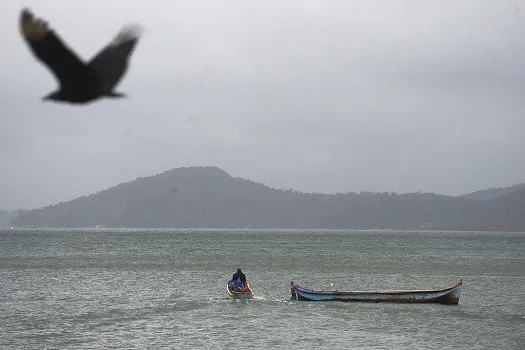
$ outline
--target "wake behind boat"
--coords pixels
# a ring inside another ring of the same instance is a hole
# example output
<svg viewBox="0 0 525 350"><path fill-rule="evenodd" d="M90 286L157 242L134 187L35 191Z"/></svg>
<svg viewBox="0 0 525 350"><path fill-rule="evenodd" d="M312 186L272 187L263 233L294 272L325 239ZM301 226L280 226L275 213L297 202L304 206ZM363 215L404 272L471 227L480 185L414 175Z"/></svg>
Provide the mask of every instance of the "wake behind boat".
<svg viewBox="0 0 525 350"><path fill-rule="evenodd" d="M291 282L291 300L314 301L331 301L354 302L386 302L409 303L437 303L451 305L457 305L459 301L463 281L461 280L448 288L429 290L419 290L363 291L323 291L308 289Z"/></svg>

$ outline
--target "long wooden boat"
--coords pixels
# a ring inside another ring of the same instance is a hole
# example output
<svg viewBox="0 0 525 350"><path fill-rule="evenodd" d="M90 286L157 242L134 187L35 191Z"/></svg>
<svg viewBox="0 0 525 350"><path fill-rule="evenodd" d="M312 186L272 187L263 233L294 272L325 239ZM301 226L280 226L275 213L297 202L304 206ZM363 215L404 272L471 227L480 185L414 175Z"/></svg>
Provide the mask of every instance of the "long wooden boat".
<svg viewBox="0 0 525 350"><path fill-rule="evenodd" d="M233 291L227 283L227 292L230 299L235 300L248 300L253 299L253 292L248 282L246 282L246 288L242 291Z"/></svg>
<svg viewBox="0 0 525 350"><path fill-rule="evenodd" d="M291 282L291 300L312 301L331 301L354 302L386 302L409 303L437 303L451 305L457 305L460 297L463 280L460 281L451 286L442 289L426 290L381 290L359 291L323 291L308 289Z"/></svg>

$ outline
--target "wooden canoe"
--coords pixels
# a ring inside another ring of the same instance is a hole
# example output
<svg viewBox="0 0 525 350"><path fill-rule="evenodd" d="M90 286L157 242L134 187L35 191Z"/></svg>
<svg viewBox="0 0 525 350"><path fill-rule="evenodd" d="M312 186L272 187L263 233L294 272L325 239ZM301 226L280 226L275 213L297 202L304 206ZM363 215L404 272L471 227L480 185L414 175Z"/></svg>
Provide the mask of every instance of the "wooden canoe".
<svg viewBox="0 0 525 350"><path fill-rule="evenodd" d="M246 284L246 288L242 291L235 291L229 288L231 287L227 283L227 292L230 299L235 300L248 300L253 299L253 291L247 281Z"/></svg>
<svg viewBox="0 0 525 350"><path fill-rule="evenodd" d="M386 302L409 303L437 303L451 305L457 305L460 297L463 281L461 280L453 285L442 289L424 290L381 290L359 291L321 291L308 289L291 282L291 300L312 301L330 301L353 302Z"/></svg>

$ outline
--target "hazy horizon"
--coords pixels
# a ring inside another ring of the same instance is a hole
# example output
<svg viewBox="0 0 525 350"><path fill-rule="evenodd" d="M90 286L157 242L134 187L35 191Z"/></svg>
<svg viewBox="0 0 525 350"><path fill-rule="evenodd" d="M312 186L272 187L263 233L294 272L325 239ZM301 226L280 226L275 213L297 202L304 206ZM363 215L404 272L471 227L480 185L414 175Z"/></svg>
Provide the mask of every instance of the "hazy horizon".
<svg viewBox="0 0 525 350"><path fill-rule="evenodd" d="M525 51L525 1L472 0L425 3L413 0L377 1L220 1L113 1L15 0L0 3L0 36L4 44L0 74L0 165L0 209L29 209L69 200L135 179L186 166L217 166L233 176L260 182L275 188L292 188L304 192L431 192L453 196L493 187L504 187L525 182L525 106L523 101L525 80L522 58ZM147 29L130 61L130 69L117 89L129 95L124 101L106 100L80 107L40 101L43 96L58 86L50 71L33 57L18 31L18 12L26 6L46 21L78 55L87 60L108 43L123 25L137 22Z"/></svg>

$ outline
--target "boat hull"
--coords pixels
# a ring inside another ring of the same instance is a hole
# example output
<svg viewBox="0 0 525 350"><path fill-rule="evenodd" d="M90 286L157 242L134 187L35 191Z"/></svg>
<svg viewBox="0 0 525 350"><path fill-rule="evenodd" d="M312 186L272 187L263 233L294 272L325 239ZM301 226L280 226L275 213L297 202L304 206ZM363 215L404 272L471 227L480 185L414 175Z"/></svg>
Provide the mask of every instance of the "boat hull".
<svg viewBox="0 0 525 350"><path fill-rule="evenodd" d="M253 299L253 292L249 284L247 284L247 288L243 291L234 291L230 289L228 285L227 286L227 292L230 299L235 300L248 300Z"/></svg>
<svg viewBox="0 0 525 350"><path fill-rule="evenodd" d="M292 300L309 301L330 301L353 302L381 302L404 303L437 303L451 305L457 305L461 294L462 284L462 279L458 283L446 288L431 290L408 290L386 291L318 291L305 288L291 282L291 288Z"/></svg>

